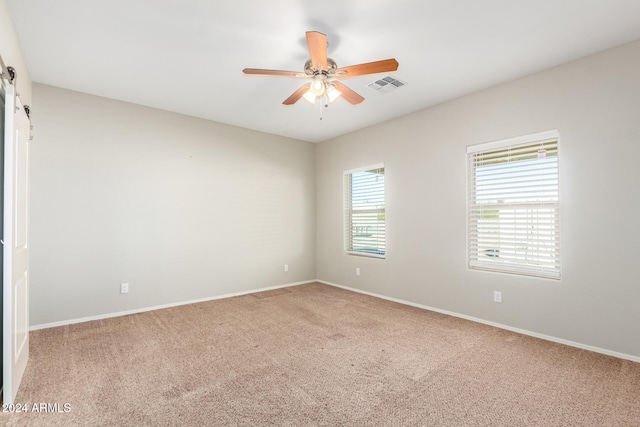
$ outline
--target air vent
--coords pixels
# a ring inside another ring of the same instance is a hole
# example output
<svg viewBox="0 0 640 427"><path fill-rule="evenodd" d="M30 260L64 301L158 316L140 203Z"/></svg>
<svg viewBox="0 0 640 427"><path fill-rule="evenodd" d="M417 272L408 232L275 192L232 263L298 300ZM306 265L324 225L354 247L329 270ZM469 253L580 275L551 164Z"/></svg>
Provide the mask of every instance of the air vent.
<svg viewBox="0 0 640 427"><path fill-rule="evenodd" d="M388 76L381 79L371 83L366 86L369 88L375 90L381 93L387 93L397 89L407 84L390 76Z"/></svg>

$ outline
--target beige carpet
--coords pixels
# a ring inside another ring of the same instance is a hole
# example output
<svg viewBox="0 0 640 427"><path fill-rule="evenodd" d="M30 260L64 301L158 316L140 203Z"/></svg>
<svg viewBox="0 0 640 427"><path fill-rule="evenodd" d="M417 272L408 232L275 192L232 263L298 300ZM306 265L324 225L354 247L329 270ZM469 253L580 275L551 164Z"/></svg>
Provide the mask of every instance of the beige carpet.
<svg viewBox="0 0 640 427"><path fill-rule="evenodd" d="M31 358L17 398L17 403L58 403L60 412L0 414L0 425L121 426L161 425L208 426L341 426L640 426L640 364L552 343L433 312L409 307L316 283L238 297L32 332L31 337ZM69 404L70 412L64 412L64 403Z"/></svg>

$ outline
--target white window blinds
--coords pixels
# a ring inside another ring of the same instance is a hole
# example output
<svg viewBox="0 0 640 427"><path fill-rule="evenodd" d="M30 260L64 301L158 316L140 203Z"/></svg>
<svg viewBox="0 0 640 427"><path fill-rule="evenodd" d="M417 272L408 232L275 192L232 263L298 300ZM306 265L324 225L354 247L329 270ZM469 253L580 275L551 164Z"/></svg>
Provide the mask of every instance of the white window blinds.
<svg viewBox="0 0 640 427"><path fill-rule="evenodd" d="M352 254L363 255L384 258L386 251L385 206L385 174L384 165L380 164L356 170L346 171L344 175L344 199L345 249L347 253Z"/></svg>
<svg viewBox="0 0 640 427"><path fill-rule="evenodd" d="M560 278L560 226L559 203L558 132L549 131L508 140L468 147L468 262L470 268L498 271L552 278Z"/></svg>

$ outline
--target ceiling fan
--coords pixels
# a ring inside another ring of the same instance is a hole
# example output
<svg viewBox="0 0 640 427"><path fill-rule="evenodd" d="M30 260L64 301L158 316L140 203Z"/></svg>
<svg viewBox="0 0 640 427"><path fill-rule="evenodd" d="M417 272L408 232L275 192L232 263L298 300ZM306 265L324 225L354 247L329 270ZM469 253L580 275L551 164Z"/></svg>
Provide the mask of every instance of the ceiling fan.
<svg viewBox="0 0 640 427"><path fill-rule="evenodd" d="M327 39L325 34L314 31L308 31L306 37L310 58L305 64L303 72L247 68L243 70L243 74L252 75L304 78L312 81L303 85L284 101L283 105L291 105L296 103L299 99L304 97L308 101L314 104L317 99L326 99L329 103L341 97L353 105L360 103L365 99L360 95L340 82L344 79L371 74L396 71L399 64L395 59L389 59L344 67L338 68L336 62L327 56Z"/></svg>

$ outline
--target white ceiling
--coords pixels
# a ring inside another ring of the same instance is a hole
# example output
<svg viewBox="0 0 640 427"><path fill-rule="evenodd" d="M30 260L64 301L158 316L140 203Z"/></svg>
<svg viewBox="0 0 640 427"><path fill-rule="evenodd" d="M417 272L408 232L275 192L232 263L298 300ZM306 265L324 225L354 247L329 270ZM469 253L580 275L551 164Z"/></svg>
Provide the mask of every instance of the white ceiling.
<svg viewBox="0 0 640 427"><path fill-rule="evenodd" d="M313 142L325 140L612 47L640 38L640 0L358 0L344 1L272 0L268 1L246 0L6 0L33 81ZM304 32L314 30L328 34L328 54L340 67L395 57L401 66L391 75L408 85L384 95L364 86L387 74L348 79L343 82L366 98L362 104L353 106L340 99L329 107L319 121L321 109L302 100L290 107L281 103L302 84L300 79L246 76L240 71L246 67L301 71L308 56Z"/></svg>

